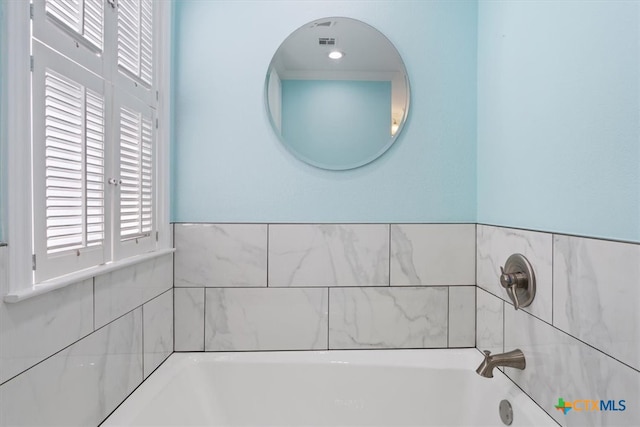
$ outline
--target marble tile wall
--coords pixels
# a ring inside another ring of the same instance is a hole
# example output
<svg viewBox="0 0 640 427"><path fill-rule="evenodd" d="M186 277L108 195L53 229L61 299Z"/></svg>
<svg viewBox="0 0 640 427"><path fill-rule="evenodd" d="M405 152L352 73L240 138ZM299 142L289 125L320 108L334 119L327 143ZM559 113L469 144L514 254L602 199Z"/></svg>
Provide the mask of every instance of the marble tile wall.
<svg viewBox="0 0 640 427"><path fill-rule="evenodd" d="M79 426L97 425L173 351L173 298L172 279L173 257L169 255L71 285L18 303L8 304L0 301L0 426L50 425ZM0 289L3 294L9 289L6 277L6 247L0 247Z"/></svg>
<svg viewBox="0 0 640 427"><path fill-rule="evenodd" d="M476 342L479 349L501 352L519 348L525 353L527 367L523 371L506 368L505 373L527 393L562 426L640 426L640 312L637 308L640 301L640 245L596 239L478 225L478 286L476 298L477 314ZM529 257L536 274L544 279L537 284L543 303L516 312L498 282L499 267L512 252L520 252ZM626 411L570 411L566 415L554 408L561 396L566 402L581 399L626 401Z"/></svg>
<svg viewBox="0 0 640 427"><path fill-rule="evenodd" d="M290 350L372 348L422 348L475 347L475 224L175 224L175 351Z"/></svg>

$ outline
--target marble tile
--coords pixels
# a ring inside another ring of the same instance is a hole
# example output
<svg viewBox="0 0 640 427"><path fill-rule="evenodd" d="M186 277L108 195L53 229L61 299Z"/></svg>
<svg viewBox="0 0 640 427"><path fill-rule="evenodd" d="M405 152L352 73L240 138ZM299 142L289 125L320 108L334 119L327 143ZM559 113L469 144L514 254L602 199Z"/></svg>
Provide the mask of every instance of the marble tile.
<svg viewBox="0 0 640 427"><path fill-rule="evenodd" d="M328 305L327 289L261 288L215 289L207 288L206 296L205 347L207 351L248 350L300 350L327 349Z"/></svg>
<svg viewBox="0 0 640 427"><path fill-rule="evenodd" d="M145 378L157 368L173 351L173 322L173 291L169 290L143 305L143 328L144 376Z"/></svg>
<svg viewBox="0 0 640 427"><path fill-rule="evenodd" d="M204 313L205 305L205 288L174 288L175 318L175 340L174 347L175 351L204 351L204 331L205 317Z"/></svg>
<svg viewBox="0 0 640 427"><path fill-rule="evenodd" d="M426 348L447 346L448 314L447 316L448 292L446 287L382 287L378 288L348 288L330 289L329 336L329 349L380 348Z"/></svg>
<svg viewBox="0 0 640 427"><path fill-rule="evenodd" d="M476 317L476 311L475 307L476 301L476 286L451 286L449 289L449 307L448 330L449 338L448 343L448 347L475 347L475 335L476 327L475 323Z"/></svg>
<svg viewBox="0 0 640 427"><path fill-rule="evenodd" d="M136 309L46 360L4 384L0 388L0 426L38 426L49 425L72 426L96 426L142 381L142 309Z"/></svg>
<svg viewBox="0 0 640 427"><path fill-rule="evenodd" d="M172 254L168 254L160 257L96 277L95 282L95 327L99 328L166 291L172 287L172 271L173 267Z"/></svg>
<svg viewBox="0 0 640 427"><path fill-rule="evenodd" d="M175 224L175 287L256 287L267 286L267 224Z"/></svg>
<svg viewBox="0 0 640 427"><path fill-rule="evenodd" d="M85 336L93 331L93 280L89 279L18 303L8 304L0 301L0 383L5 381Z"/></svg>
<svg viewBox="0 0 640 427"><path fill-rule="evenodd" d="M522 309L550 323L552 322L552 234L482 225L477 225L477 284L481 287L511 304L506 292L499 283L500 269L504 264L509 256L515 253L521 253L527 258L533 267L536 278L536 296L531 305Z"/></svg>
<svg viewBox="0 0 640 427"><path fill-rule="evenodd" d="M554 239L554 325L635 368L640 370L640 245L558 235Z"/></svg>
<svg viewBox="0 0 640 427"><path fill-rule="evenodd" d="M480 288L478 288L476 306L477 313L476 326L476 347L482 351L488 350L494 353L500 353L504 352L504 333L503 329L504 323L504 301Z"/></svg>
<svg viewBox="0 0 640 427"><path fill-rule="evenodd" d="M640 373L523 311L505 310L505 351L520 348L524 353L526 360L526 369L521 371L511 368L505 368L505 372L513 380L561 425L572 426L640 426L640 411L636 405L640 400ZM623 412L603 411L587 412L571 411L566 415L554 408L561 396L566 402L580 399L597 400L627 400L627 410Z"/></svg>
<svg viewBox="0 0 640 427"><path fill-rule="evenodd" d="M269 226L269 286L276 287L337 286L389 286L389 226L385 224L328 224L322 225L300 224L283 224Z"/></svg>
<svg viewBox="0 0 640 427"><path fill-rule="evenodd" d="M391 225L391 286L406 285L430 285L434 286L455 285L475 285L475 252L476 230L475 224L408 224L404 225Z"/></svg>

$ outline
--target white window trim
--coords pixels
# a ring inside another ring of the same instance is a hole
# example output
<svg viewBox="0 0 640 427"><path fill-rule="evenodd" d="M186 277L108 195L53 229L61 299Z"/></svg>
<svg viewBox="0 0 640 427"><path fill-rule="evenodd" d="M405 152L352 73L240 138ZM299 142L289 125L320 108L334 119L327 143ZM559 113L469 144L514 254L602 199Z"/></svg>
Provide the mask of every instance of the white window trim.
<svg viewBox="0 0 640 427"><path fill-rule="evenodd" d="M3 296L4 302L11 303L21 301L99 275L173 252L170 246L169 201L169 173L170 99L171 17L171 2L158 2L159 12L158 20L163 31L158 31L157 85L159 92L157 139L158 143L157 156L157 213L158 247L156 251L101 265L39 283L33 283L32 256L32 197L24 197L31 194L31 144L27 142L31 140L30 117L31 92L30 57L30 1L4 1L4 18L0 28L5 57L11 59L2 64L4 98L11 101L4 115L6 122L0 125L6 129L6 140L0 142L6 145L7 230L8 255L7 260L9 281L7 294Z"/></svg>

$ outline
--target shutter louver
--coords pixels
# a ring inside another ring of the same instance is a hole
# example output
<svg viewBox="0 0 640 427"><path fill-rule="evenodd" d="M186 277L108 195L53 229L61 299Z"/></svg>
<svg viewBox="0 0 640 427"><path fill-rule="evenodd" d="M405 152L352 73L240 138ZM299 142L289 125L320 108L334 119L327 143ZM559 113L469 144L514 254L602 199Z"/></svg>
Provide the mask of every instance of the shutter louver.
<svg viewBox="0 0 640 427"><path fill-rule="evenodd" d="M45 173L46 185L45 198L46 220L46 251L50 254L102 245L104 237L104 100L100 95L86 89L82 85L48 70L45 74Z"/></svg>
<svg viewBox="0 0 640 427"><path fill-rule="evenodd" d="M151 0L121 0L119 4L118 15L117 60L119 68L138 81L149 87L153 84L153 33L152 4Z"/></svg>
<svg viewBox="0 0 640 427"><path fill-rule="evenodd" d="M103 4L101 0L47 0L45 8L47 14L63 25L69 31L73 32L94 49L98 51L103 51L103 35L104 31L103 24Z"/></svg>
<svg viewBox="0 0 640 427"><path fill-rule="evenodd" d="M122 242L123 241L149 236L153 227L152 204L153 200L152 189L153 170L152 163L153 159L152 144L153 133L151 120L140 113L125 107L121 107L120 136L120 236Z"/></svg>

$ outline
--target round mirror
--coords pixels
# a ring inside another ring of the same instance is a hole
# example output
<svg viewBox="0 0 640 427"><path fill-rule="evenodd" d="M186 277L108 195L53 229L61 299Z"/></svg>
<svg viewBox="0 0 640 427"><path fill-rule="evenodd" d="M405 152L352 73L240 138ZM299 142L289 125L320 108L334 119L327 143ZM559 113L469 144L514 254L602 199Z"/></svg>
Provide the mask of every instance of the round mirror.
<svg viewBox="0 0 640 427"><path fill-rule="evenodd" d="M280 46L274 55L267 73L265 88L266 104L273 129L287 149L297 157L309 164L323 169L340 170L352 169L367 164L382 155L398 137L406 120L409 104L409 86L407 72L398 51L384 35L369 25L357 20L343 17L330 17L312 21L293 32Z"/></svg>

